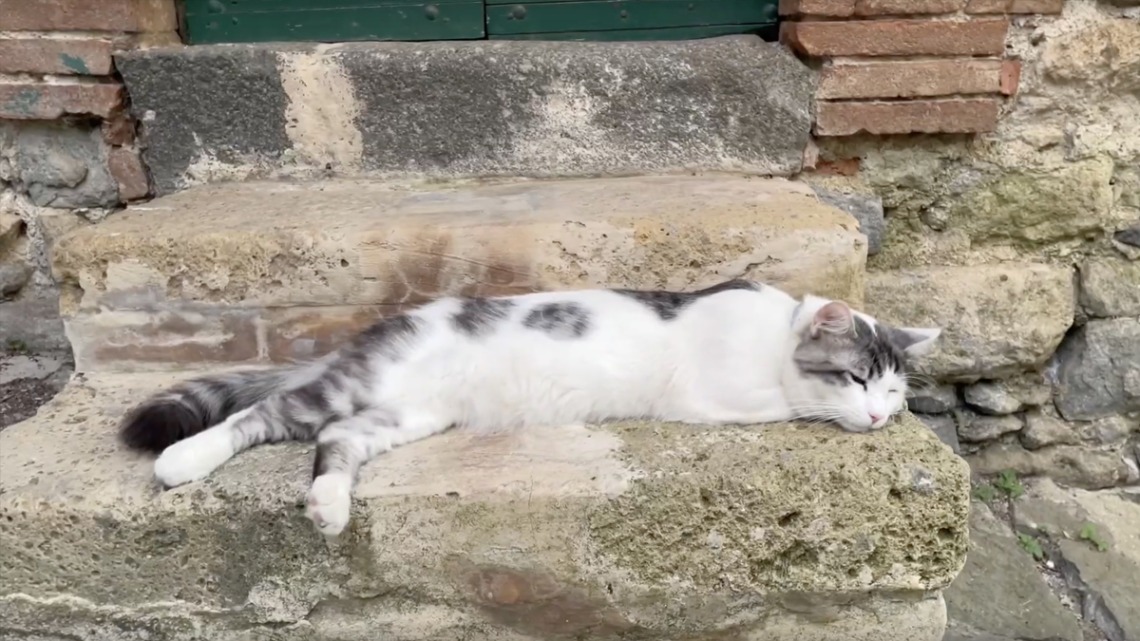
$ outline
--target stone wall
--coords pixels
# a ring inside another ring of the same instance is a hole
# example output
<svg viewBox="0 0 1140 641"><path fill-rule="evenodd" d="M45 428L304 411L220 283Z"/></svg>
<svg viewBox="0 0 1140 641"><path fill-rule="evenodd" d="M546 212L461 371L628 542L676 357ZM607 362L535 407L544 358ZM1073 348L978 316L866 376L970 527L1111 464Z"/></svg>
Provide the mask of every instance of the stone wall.
<svg viewBox="0 0 1140 641"><path fill-rule="evenodd" d="M947 328L944 343L929 365L910 407L965 454L979 474L1011 469L1023 474L1046 474L1073 486L1102 487L1137 482L1140 436L1140 3L1136 0L909 0L803 0L781 3L786 15L804 20L784 26L784 36L820 73L815 130L818 155L804 177L822 192L886 212L881 247L869 260L867 300L870 311L895 322L937 323Z"/></svg>
<svg viewBox="0 0 1140 641"><path fill-rule="evenodd" d="M0 348L18 346L36 349L66 349L56 307L57 296L49 269L47 240L68 229L101 218L124 203L149 195L148 177L136 145L134 121L129 117L123 87L116 75L112 56L115 51L179 41L174 0L0 0L0 329Z"/></svg>

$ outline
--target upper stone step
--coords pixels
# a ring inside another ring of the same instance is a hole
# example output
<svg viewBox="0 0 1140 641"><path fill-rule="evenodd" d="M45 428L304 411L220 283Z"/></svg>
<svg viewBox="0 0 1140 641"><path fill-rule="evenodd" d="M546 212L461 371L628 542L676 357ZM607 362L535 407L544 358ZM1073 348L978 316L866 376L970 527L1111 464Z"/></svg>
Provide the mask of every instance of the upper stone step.
<svg viewBox="0 0 1140 641"><path fill-rule="evenodd" d="M208 181L284 177L352 177L399 174L443 177L496 175L585 176L687 169L732 170L787 176L799 170L810 135L813 73L785 49L750 35L679 42L536 42L532 41L243 45L221 45L148 49L118 54L115 61L130 94L132 111L141 124L144 153L158 195Z"/></svg>
<svg viewBox="0 0 1140 641"><path fill-rule="evenodd" d="M598 427L548 428L481 437L455 430L384 454L362 468L349 529L329 548L300 509L312 468L310 446L295 443L258 447L243 453L203 480L163 493L152 480L153 459L128 453L114 439L115 424L131 405L188 374L81 374L34 418L0 432L0 621L19 638L198 640L403 641L713 640L756 641L940 641L947 614L939 593L960 571L967 553L968 466L911 416L873 434L845 433L832 426L771 425L753 428L627 423Z"/></svg>
<svg viewBox="0 0 1140 641"><path fill-rule="evenodd" d="M53 250L54 271L63 288L61 307L79 371L212 363L283 361L320 355L382 314L444 295L503 295L537 290L602 287L694 289L737 277L760 279L797 295L809 292L862 304L867 242L853 217L820 202L807 186L784 180L719 174L549 181L489 182L459 184L332 181L313 183L230 183L202 186L143 204L58 239Z"/></svg>

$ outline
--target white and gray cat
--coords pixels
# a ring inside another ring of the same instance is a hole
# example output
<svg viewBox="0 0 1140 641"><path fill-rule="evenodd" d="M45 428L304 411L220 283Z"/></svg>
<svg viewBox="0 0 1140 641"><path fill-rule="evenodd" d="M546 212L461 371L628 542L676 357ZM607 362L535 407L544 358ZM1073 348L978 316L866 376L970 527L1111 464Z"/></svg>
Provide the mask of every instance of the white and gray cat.
<svg viewBox="0 0 1140 641"><path fill-rule="evenodd" d="M119 436L131 448L162 453L155 463L155 477L168 488L202 479L239 452L261 443L316 440L317 447L306 512L321 532L335 537L349 522L352 489L360 466L378 454L454 427L479 432L635 418L704 424L751 424L800 419L836 422L846 430L861 432L878 429L905 406L907 358L929 352L941 330L890 327L841 303L807 295L800 302L776 287L736 280L691 293L600 289L535 293L499 298L442 298L407 313L383 318L326 357L311 363L209 376L184 382L147 400L124 419Z"/></svg>

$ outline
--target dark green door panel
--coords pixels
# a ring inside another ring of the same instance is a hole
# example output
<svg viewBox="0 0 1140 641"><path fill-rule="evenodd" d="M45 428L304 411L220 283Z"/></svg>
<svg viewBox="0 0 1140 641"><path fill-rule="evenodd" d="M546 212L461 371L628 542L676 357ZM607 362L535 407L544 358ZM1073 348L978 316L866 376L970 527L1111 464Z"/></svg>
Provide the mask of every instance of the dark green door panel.
<svg viewBox="0 0 1140 641"><path fill-rule="evenodd" d="M581 33L600 32L658 30L676 28L755 26L776 23L777 8L775 1L755 0L590 0L562 1L544 0L508 3L498 0L487 0L487 33L492 38L502 35L577 32ZM717 29L721 33L741 33L744 29ZM634 39L644 39L631 34Z"/></svg>
<svg viewBox="0 0 1140 641"><path fill-rule="evenodd" d="M281 41L331 42L369 40L456 40L485 38L483 0L433 0L429 2L408 0L185 0L185 31L189 44Z"/></svg>
<svg viewBox="0 0 1140 641"><path fill-rule="evenodd" d="M777 0L527 0L522 2L506 0L183 0L184 35L189 44L258 42L332 42L378 40L401 41L498 39L609 41L620 40L673 40L703 38L731 34L756 34L767 40L776 40Z"/></svg>

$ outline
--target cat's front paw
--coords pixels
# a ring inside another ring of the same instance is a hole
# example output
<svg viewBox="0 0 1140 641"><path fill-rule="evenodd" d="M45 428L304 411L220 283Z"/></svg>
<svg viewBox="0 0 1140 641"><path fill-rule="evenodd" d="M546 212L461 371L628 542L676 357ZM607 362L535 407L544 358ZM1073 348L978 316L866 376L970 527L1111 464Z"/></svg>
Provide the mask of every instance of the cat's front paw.
<svg viewBox="0 0 1140 641"><path fill-rule="evenodd" d="M331 537L338 536L346 527L350 518L352 482L346 474L325 474L315 478L310 489L306 502L306 515L323 535Z"/></svg>

